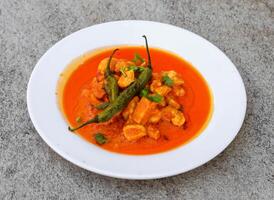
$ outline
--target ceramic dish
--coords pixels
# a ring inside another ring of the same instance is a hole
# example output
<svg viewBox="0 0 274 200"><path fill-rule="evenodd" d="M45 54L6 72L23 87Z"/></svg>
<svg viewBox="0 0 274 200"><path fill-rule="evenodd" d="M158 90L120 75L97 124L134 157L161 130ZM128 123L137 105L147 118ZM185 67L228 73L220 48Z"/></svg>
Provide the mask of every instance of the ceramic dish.
<svg viewBox="0 0 274 200"><path fill-rule="evenodd" d="M170 25L155 22L143 21L117 21L92 26L76 32L64 38L48 50L40 59L34 69L30 78L27 91L27 98L28 110L32 121L38 133L49 146L62 157L79 166L96 173L113 177L129 179L149 179L166 177L182 173L195 168L209 161L223 151L236 136L243 122L246 109L246 95L243 82L236 68L226 55L215 46L201 37L184 29ZM198 137L186 144L172 150L160 153L148 155L128 155L110 152L88 142L68 131L67 124L58 107L55 93L60 74L72 60L92 50L107 46L128 45L143 45L142 35L148 36L150 47L157 47L175 53L189 62L197 69L207 82L211 90L213 98L213 109L212 116L207 126Z"/></svg>

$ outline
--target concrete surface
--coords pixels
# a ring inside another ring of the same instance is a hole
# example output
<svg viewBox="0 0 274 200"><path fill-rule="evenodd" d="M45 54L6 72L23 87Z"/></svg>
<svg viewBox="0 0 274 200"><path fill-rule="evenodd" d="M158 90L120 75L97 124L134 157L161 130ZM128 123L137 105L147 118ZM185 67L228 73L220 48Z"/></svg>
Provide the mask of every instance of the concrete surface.
<svg viewBox="0 0 274 200"><path fill-rule="evenodd" d="M157 199L274 199L274 119L273 115L274 47L274 0L232 0L156 1L139 0L135 1L105 1L69 0L65 1L57 0L50 1L26 0L0 0L0 136L0 200L18 199ZM49 148L36 132L28 115L26 101L26 90L28 79L35 64L43 53L56 42L65 36L84 27L103 22L124 19L140 19L158 21L173 24L190 30L201 35L216 45L228 55L238 68L244 80L247 91L248 103L246 119L240 133L231 145L221 154L210 162L190 172L173 177L159 180L143 181L136 181L120 180L101 176L82 169L70 163L59 156Z"/></svg>

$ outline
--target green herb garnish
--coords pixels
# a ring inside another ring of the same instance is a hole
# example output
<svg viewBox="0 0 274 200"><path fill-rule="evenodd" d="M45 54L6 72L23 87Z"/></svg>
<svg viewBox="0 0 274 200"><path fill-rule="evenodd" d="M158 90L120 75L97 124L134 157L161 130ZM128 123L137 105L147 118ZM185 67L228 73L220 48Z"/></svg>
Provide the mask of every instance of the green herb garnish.
<svg viewBox="0 0 274 200"><path fill-rule="evenodd" d="M130 66L126 69L135 71L140 72L144 71L144 67L134 66Z"/></svg>
<svg viewBox="0 0 274 200"><path fill-rule="evenodd" d="M120 71L124 77L127 77L127 75L125 71L126 69L127 68L123 67L119 69L121 70Z"/></svg>
<svg viewBox="0 0 274 200"><path fill-rule="evenodd" d="M173 81L168 75L164 75L162 78L162 82L166 85L168 86L172 86L173 85Z"/></svg>
<svg viewBox="0 0 274 200"><path fill-rule="evenodd" d="M105 134L100 133L96 133L94 136L95 139L97 143L101 145L106 143L107 142L107 138L103 135Z"/></svg>
<svg viewBox="0 0 274 200"><path fill-rule="evenodd" d="M83 122L82 121L81 117L77 117L76 120L77 123Z"/></svg>
<svg viewBox="0 0 274 200"><path fill-rule="evenodd" d="M164 97L158 94L155 95L150 95L146 96L146 98L153 102L160 103L162 100L163 98Z"/></svg>
<svg viewBox="0 0 274 200"><path fill-rule="evenodd" d="M148 96L149 92L149 89L147 88L145 88L141 90L140 95L141 97L145 97Z"/></svg>
<svg viewBox="0 0 274 200"><path fill-rule="evenodd" d="M130 70L137 71L139 70L139 67L137 66L132 65L134 66L130 66L126 69Z"/></svg>
<svg viewBox="0 0 274 200"><path fill-rule="evenodd" d="M136 63L138 60L142 62L144 62L144 60L137 52L136 54L135 52L134 57L132 61Z"/></svg>
<svg viewBox="0 0 274 200"><path fill-rule="evenodd" d="M145 88L141 90L140 95L141 97L145 97L151 101L153 102L160 103L162 100L163 98L164 97L158 94L153 95L149 95L149 89L147 88Z"/></svg>
<svg viewBox="0 0 274 200"><path fill-rule="evenodd" d="M104 102L100 104L95 106L96 109L100 110L104 110L110 103L108 102Z"/></svg>

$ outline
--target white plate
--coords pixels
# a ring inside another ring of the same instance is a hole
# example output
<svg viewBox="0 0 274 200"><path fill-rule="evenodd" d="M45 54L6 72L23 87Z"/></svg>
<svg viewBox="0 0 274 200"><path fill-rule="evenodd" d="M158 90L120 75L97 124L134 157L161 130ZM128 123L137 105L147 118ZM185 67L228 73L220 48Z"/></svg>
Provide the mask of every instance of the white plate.
<svg viewBox="0 0 274 200"><path fill-rule="evenodd" d="M171 176L191 170L209 161L225 149L237 134L243 122L246 109L246 95L243 82L236 68L226 55L205 39L189 31L170 25L146 21L116 21L92 26L73 33L57 43L44 54L35 67L30 78L27 91L27 101L29 114L36 129L45 142L55 151L64 158L77 165L90 171L109 176L130 179L150 179ZM171 51L181 56L194 65L207 81L212 90L214 101L214 109L212 117L206 129L195 139L189 143L173 150L158 154L141 156L135 156L112 153L87 142L81 138L67 130L67 126L58 108L55 95L58 76L73 59L91 50L99 47L124 44L143 45L144 41L141 36L146 34L150 46L157 47Z"/></svg>

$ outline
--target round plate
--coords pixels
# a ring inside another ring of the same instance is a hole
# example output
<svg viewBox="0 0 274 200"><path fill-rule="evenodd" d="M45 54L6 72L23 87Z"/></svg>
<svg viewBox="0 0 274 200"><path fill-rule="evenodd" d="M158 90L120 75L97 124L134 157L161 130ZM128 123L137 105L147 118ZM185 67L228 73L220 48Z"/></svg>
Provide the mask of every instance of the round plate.
<svg viewBox="0 0 274 200"><path fill-rule="evenodd" d="M55 151L64 158L81 167L96 173L119 178L134 179L150 179L171 176L191 170L209 161L225 149L237 134L243 122L246 109L246 95L243 82L236 68L226 55L215 46L201 37L189 31L170 25L155 22L143 21L116 21L92 26L76 32L66 37L57 43L44 54L35 67L30 78L27 91L27 101L29 114L36 129L45 142ZM73 59L89 51L101 47L113 45L143 45L143 34L147 36L150 46L157 47L171 51L179 55L191 63L206 79L212 91L214 102L213 115L207 127L199 136L189 143L173 150L162 153L142 156L127 155L114 153L104 150L97 146L87 142L78 136L68 131L67 125L58 108L55 92L59 75Z"/></svg>

